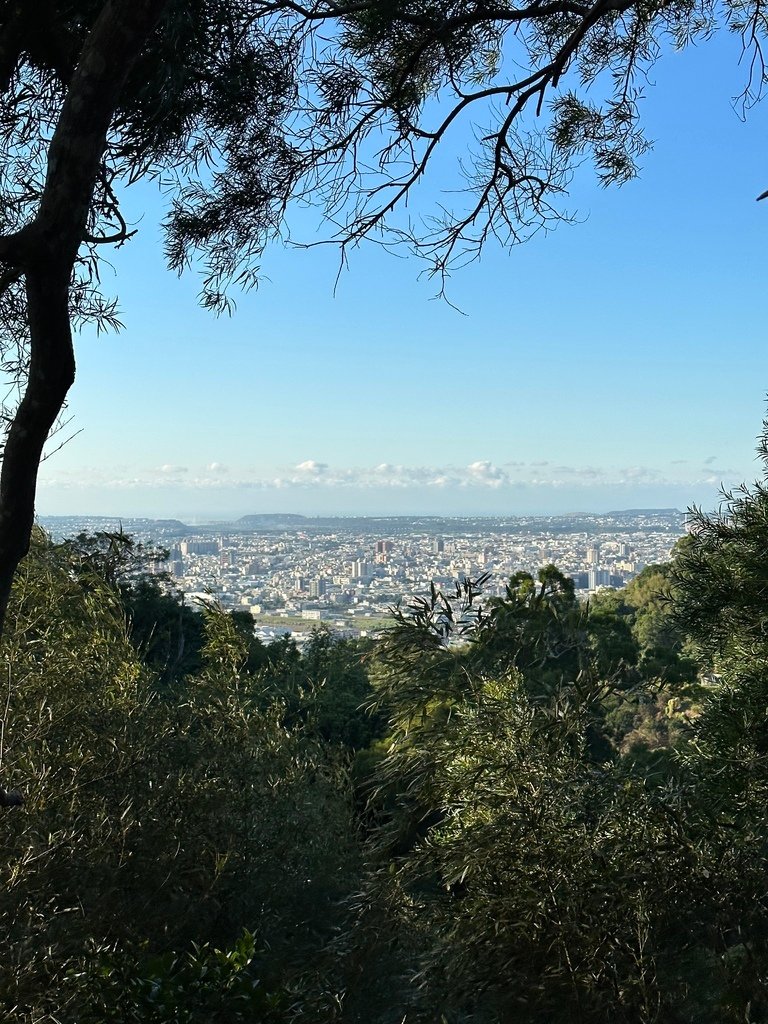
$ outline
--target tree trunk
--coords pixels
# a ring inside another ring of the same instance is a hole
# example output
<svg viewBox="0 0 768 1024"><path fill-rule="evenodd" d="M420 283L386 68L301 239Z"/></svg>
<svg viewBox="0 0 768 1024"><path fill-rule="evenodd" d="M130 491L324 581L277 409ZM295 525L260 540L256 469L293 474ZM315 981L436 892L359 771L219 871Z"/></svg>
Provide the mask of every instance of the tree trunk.
<svg viewBox="0 0 768 1024"><path fill-rule="evenodd" d="M35 221L13 236L0 237L0 258L8 273L20 272L25 278L30 338L30 367L26 389L8 433L0 478L0 639L16 568L28 550L33 522L38 471L45 440L64 403L76 373L69 317L69 288L75 261L84 236L97 178L105 152L108 131L115 114L126 79L169 0L106 0L89 34L72 78L49 149L46 181Z"/></svg>
<svg viewBox="0 0 768 1024"><path fill-rule="evenodd" d="M33 522L37 477L44 444L64 402L76 374L68 307L69 268L65 266L52 269L30 270L26 273L26 290L31 343L31 354L27 387L8 432L0 477L0 631L1 635L15 571L28 549Z"/></svg>

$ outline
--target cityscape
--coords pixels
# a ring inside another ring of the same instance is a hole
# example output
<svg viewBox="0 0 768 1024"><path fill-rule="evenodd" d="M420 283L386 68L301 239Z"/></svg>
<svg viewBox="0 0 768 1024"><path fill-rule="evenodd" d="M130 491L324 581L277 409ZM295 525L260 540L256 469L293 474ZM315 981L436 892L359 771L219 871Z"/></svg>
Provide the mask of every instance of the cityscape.
<svg viewBox="0 0 768 1024"><path fill-rule="evenodd" d="M266 642L290 632L299 644L321 623L346 636L366 636L389 624L392 607L428 592L431 584L451 590L457 580L488 575L482 592L487 596L502 596L511 576L520 570L536 574L543 565L554 564L574 581L576 592L584 600L603 587L622 588L647 565L667 561L675 542L685 533L685 515L676 509L639 509L591 515L535 517L461 518L426 517L324 518L295 515L252 515L233 522L190 526L177 520L117 519L98 517L42 517L40 523L56 540L84 533L123 531L145 545L160 547L168 557L150 561L150 571L167 575L191 605L216 600L224 609L246 611L253 617L255 635Z"/></svg>

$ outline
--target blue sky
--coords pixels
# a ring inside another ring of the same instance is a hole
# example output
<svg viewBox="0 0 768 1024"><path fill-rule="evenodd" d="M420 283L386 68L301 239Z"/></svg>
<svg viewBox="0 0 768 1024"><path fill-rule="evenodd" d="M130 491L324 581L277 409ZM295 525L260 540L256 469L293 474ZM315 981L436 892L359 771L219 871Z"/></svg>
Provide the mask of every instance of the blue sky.
<svg viewBox="0 0 768 1024"><path fill-rule="evenodd" d="M78 378L70 396L71 431L80 432L42 465L37 513L225 517L260 511L356 514L509 514L716 503L719 484L733 485L760 473L753 454L768 391L767 292L764 283L768 204L754 201L768 186L765 109L758 106L742 124L730 100L743 86L737 40L719 38L657 63L643 106L644 126L655 147L643 157L640 178L621 188L600 189L589 165L578 171L566 205L580 220L506 252L488 249L479 262L454 274L448 294L463 313L436 299L418 261L367 245L354 253L334 292L339 256L330 248L271 248L262 264L266 278L257 292L238 297L235 316L216 319L195 305L199 282L192 273L179 280L163 268L157 197L145 187L128 196L129 215L139 222L139 236L113 256L114 282L126 328L120 335L77 337ZM307 213L296 226L307 238Z"/></svg>

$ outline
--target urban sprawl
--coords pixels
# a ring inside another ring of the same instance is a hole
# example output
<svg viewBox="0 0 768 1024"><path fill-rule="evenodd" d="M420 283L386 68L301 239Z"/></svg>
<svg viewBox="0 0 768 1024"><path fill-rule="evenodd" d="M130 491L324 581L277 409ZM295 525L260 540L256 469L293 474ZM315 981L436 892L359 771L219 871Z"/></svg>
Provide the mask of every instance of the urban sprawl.
<svg viewBox="0 0 768 1024"><path fill-rule="evenodd" d="M150 562L150 571L167 574L190 603L215 600L227 609L237 608L252 614L256 636L267 642L289 631L300 643L319 622L349 636L365 636L389 623L393 606L429 592L431 584L452 590L457 580L488 575L482 591L487 596L503 595L511 576L521 570L535 575L542 566L552 563L573 580L578 594L584 598L604 587L622 588L648 564L666 561L676 540L685 532L685 516L675 509L625 511L585 516L478 518L396 517L339 519L268 515L247 516L235 522L193 526L174 520L126 519L81 516L42 518L41 525L57 539L84 533L125 531L143 544L160 546L169 556Z"/></svg>

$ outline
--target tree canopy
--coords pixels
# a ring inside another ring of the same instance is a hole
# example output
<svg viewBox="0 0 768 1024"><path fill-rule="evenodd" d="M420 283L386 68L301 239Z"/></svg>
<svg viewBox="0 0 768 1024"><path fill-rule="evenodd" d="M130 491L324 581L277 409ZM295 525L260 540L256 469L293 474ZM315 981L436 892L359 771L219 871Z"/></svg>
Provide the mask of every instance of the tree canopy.
<svg viewBox="0 0 768 1024"><path fill-rule="evenodd" d="M0 967L0 1005L9 1021L98 1023L112 1015L139 1022L330 1022L453 1021L596 1024L763 1020L768 1007L764 824L768 777L761 550L766 490L746 489L721 516L704 516L665 572L651 566L634 586L579 605L569 581L554 566L513 576L503 596L483 600L480 581L467 580L401 606L388 632L363 644L317 629L301 649L288 637L262 648L237 616L208 605L192 629L180 597L148 587L139 548L122 535L82 536L58 545L36 530L9 605L3 660L8 676L0 740L3 773L27 798L4 832L0 910L9 950ZM694 680L683 678L680 649L693 640ZM194 657L178 659L174 641L181 633ZM740 579L743 595L720 584L724 575ZM735 642L701 646L713 632Z"/></svg>

